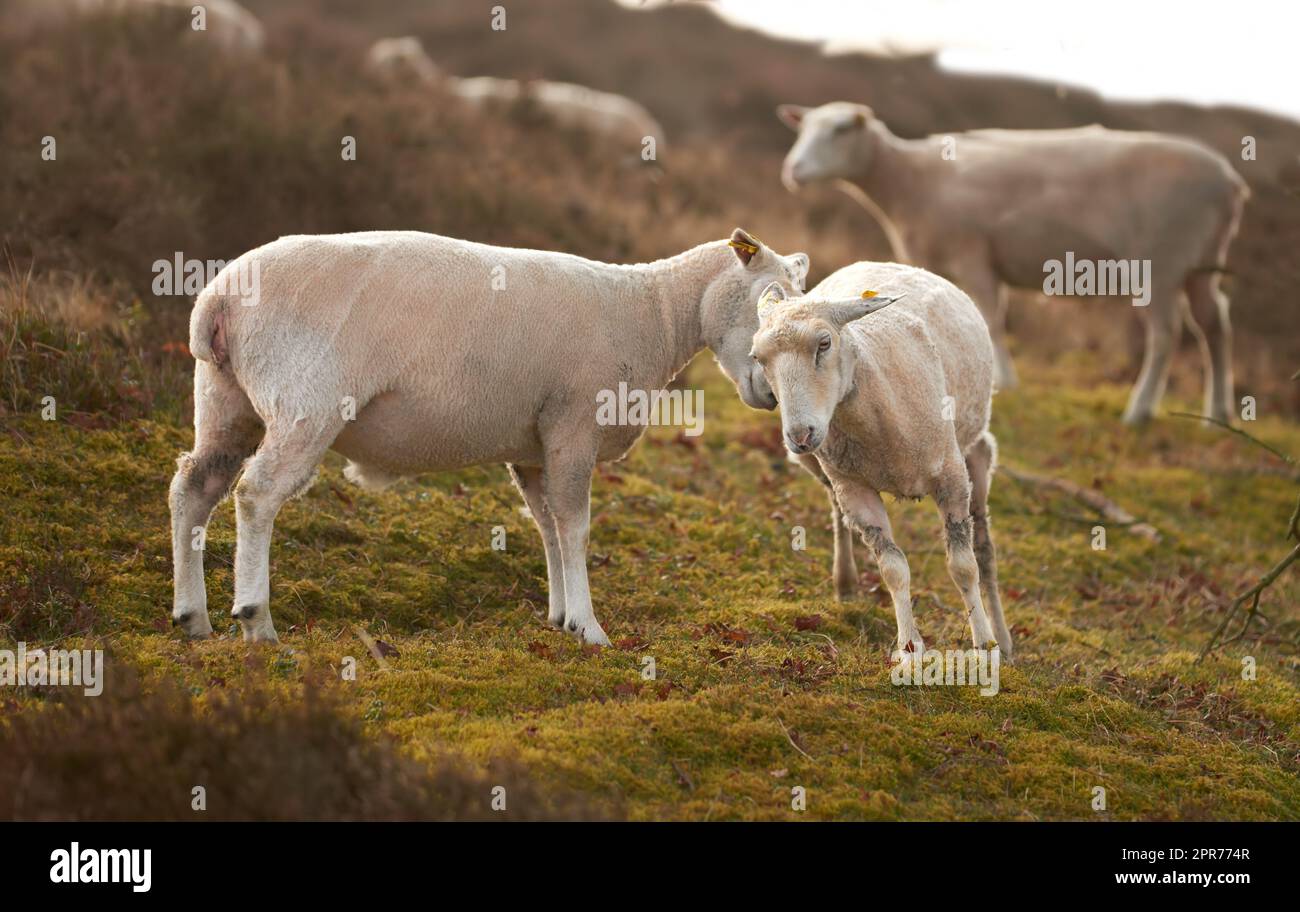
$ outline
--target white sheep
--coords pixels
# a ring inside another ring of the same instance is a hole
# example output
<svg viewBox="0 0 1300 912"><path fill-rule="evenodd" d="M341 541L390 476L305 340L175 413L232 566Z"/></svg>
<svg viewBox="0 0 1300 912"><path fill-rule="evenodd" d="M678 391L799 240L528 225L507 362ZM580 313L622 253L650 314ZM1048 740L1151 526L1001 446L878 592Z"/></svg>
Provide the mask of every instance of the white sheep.
<svg viewBox="0 0 1300 912"><path fill-rule="evenodd" d="M110 13L155 13L166 10L184 23L185 34L209 38L222 51L234 53L261 51L265 42L264 28L256 16L234 0L20 0L15 5L19 21L46 22L64 20L71 16ZM195 28L196 23L204 27L200 30ZM202 7L201 15L195 8Z"/></svg>
<svg viewBox="0 0 1300 912"><path fill-rule="evenodd" d="M1145 290L1146 348L1142 369L1125 411L1125 421L1138 424L1150 418L1162 398L1187 296L1205 362L1205 414L1225 422L1234 408L1229 305L1218 284L1249 193L1246 184L1221 155L1194 141L1162 134L1113 131L1099 127L1038 131L982 130L906 141L896 136L864 105L836 102L812 109L782 104L777 114L799 134L784 162L783 177L788 187L823 180L842 180L880 220L898 258L928 267L957 283L976 301L992 333L999 389L1015 385L1015 373L1004 339L1007 287L1044 289L1046 264L1071 261L1149 263L1152 287Z"/></svg>
<svg viewBox="0 0 1300 912"><path fill-rule="evenodd" d="M210 634L200 548L196 549L213 508L235 482L237 530L234 612L248 640L276 640L269 609L269 547L273 520L284 501L309 485L325 451L332 448L351 461L346 474L361 485L382 485L402 476L496 462L507 462L543 537L549 580L549 621L594 644L609 642L592 611L586 571L590 485L595 463L622 458L645 427L600 422L599 403L621 385L648 392L661 390L700 350L708 346L749 406L770 409L776 404L748 350L759 321L752 302L769 282L802 289L809 265L806 254L780 256L738 228L730 240L707 243L671 258L640 265L611 265L560 253L497 247L405 230L285 237L247 253L224 268L198 297L191 317L190 346L195 358L195 446L180 458L170 491L174 568L173 622L195 637Z"/></svg>
<svg viewBox="0 0 1300 912"><path fill-rule="evenodd" d="M933 497L944 520L948 570L964 601L976 649L997 645L1004 660L1012 658L1012 641L1004 619L997 585L995 552L988 525L988 493L997 447L988 427L991 412L993 352L988 330L972 300L949 281L923 270L901 264L860 262L835 272L805 295L789 299L779 287L765 291L758 304L761 322L752 350L779 402L785 442L793 457L829 488L835 532L835 582L839 597L851 595L857 577L848 529L857 529L874 557L892 598L898 627L895 661L918 661L925 648L912 614L908 561L895 542L881 492L909 498ZM864 299L863 291L880 292Z"/></svg>
<svg viewBox="0 0 1300 912"><path fill-rule="evenodd" d="M412 79L419 83L439 87L477 109L495 104L533 103L558 125L610 136L627 143L640 145L648 137L654 138L657 152L664 142L664 129L642 105L624 96L574 84L544 80L524 81L485 76L463 78L444 73L427 54L417 37L379 39L369 49L366 59L366 70L382 78L400 82Z"/></svg>
<svg viewBox="0 0 1300 912"><path fill-rule="evenodd" d="M368 50L365 60L365 69L378 78L400 83L411 81L427 85L435 85L442 74L424 49L419 39L413 36L404 36L380 39L374 42Z"/></svg>

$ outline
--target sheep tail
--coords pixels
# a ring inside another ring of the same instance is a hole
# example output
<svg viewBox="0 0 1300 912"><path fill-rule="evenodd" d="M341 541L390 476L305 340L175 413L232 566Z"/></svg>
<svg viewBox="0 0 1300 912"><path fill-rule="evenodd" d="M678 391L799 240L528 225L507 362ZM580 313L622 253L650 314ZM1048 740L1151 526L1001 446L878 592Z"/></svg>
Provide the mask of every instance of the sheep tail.
<svg viewBox="0 0 1300 912"><path fill-rule="evenodd" d="M189 343L190 352L195 359L209 362L220 369L228 359L228 351L225 322L226 312L226 298L210 285L199 294L191 315Z"/></svg>

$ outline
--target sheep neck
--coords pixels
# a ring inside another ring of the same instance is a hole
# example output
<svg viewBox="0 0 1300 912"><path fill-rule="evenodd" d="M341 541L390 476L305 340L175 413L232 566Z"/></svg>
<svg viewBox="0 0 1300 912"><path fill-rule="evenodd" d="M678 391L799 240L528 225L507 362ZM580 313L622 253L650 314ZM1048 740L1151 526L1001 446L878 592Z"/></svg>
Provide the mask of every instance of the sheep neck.
<svg viewBox="0 0 1300 912"><path fill-rule="evenodd" d="M869 165L851 177L849 182L866 197L865 203L884 229L898 258L905 263L909 260L909 252L903 236L910 220L909 200L916 200L927 181L927 174L941 158L928 140L904 140L891 133L884 124L876 121L869 126L871 149Z"/></svg>
<svg viewBox="0 0 1300 912"><path fill-rule="evenodd" d="M713 282L736 261L725 242L710 242L673 257L647 264L644 268L649 278L651 294L660 313L660 345L667 374L665 381L680 372L708 343L704 336L703 312L706 295Z"/></svg>

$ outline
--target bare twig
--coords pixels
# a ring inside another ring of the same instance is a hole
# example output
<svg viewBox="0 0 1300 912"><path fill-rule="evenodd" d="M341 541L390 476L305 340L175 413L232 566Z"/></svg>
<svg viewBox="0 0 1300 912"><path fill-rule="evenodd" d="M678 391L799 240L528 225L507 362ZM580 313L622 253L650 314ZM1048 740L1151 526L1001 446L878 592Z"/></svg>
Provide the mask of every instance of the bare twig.
<svg viewBox="0 0 1300 912"><path fill-rule="evenodd" d="M1254 620L1260 616L1258 610L1260 598L1264 590L1269 586L1292 564L1300 558L1300 544L1297 544L1286 557L1279 562L1253 586L1235 600L1217 629L1200 654L1198 660L1203 659L1218 645L1227 646L1244 638ZM1249 603L1241 628L1233 637L1220 643L1220 639L1232 620L1247 602Z"/></svg>
<svg viewBox="0 0 1300 912"><path fill-rule="evenodd" d="M1300 465L1296 459L1276 449L1267 443L1255 437L1242 429L1223 421L1205 416L1181 412L1171 412L1170 416L1202 421L1213 424L1231 432L1257 445L1292 466Z"/></svg>
<svg viewBox="0 0 1300 912"><path fill-rule="evenodd" d="M1085 488L1064 479L1031 474L1002 465L997 470L1022 484L1053 489L1072 497L1097 512L1104 518L1113 524L1126 527L1132 532L1154 542L1161 542L1161 533L1153 526L1136 518L1114 502L1097 491Z"/></svg>
<svg viewBox="0 0 1300 912"><path fill-rule="evenodd" d="M796 743L790 731L779 717L776 717L776 720L781 727L792 747L811 762L816 763L817 761Z"/></svg>

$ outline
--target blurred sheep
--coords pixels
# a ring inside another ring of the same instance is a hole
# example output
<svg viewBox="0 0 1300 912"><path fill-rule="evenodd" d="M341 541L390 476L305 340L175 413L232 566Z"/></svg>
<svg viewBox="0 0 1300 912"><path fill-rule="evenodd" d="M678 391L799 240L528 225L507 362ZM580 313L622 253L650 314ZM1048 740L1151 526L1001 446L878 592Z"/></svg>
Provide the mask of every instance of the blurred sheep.
<svg viewBox="0 0 1300 912"><path fill-rule="evenodd" d="M258 18L234 0L14 0L14 4L5 13L6 22L12 25L39 24L62 21L78 15L148 13L173 15L191 32L210 39L224 52L260 52L265 44L264 29ZM203 24L202 30L196 27L197 22ZM195 10L201 6L201 14Z"/></svg>
<svg viewBox="0 0 1300 912"><path fill-rule="evenodd" d="M533 103L558 125L609 136L621 142L640 145L648 137L654 138L656 146L663 146L664 129L642 105L624 96L574 84L540 80L525 81L492 77L459 77L444 73L427 54L417 37L405 36L378 40L371 47L366 58L366 69L381 79L402 83L413 82L439 87L475 107L486 107L493 104Z"/></svg>
<svg viewBox="0 0 1300 912"><path fill-rule="evenodd" d="M1058 130L981 130L907 141L896 136L864 105L836 101L816 108L781 105L777 115L799 134L784 162L783 179L789 188L828 179L846 182L883 225L898 258L928 267L959 284L977 303L992 333L999 388L1015 386L1015 373L1004 339L1007 288L1043 288L1048 263L1089 261L1099 270L1147 264L1146 348L1142 368L1124 416L1129 424L1149 420L1163 395L1177 332L1186 312L1201 344L1205 366L1205 415L1226 422L1234 409L1229 302L1218 285L1250 191L1223 156L1196 141L1163 134L1115 131L1096 126Z"/></svg>

